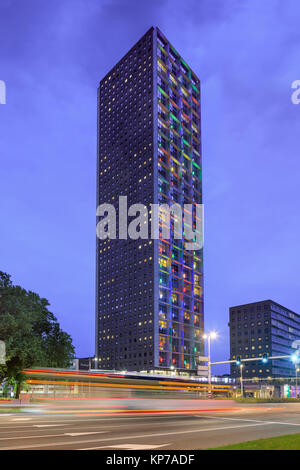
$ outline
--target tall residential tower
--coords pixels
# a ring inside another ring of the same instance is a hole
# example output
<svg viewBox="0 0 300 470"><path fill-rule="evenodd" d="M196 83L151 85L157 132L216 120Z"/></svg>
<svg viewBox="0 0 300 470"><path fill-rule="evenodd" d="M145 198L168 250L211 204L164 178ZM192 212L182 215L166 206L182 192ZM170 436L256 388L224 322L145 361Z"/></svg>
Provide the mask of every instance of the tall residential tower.
<svg viewBox="0 0 300 470"><path fill-rule="evenodd" d="M138 203L144 204L150 210L150 204L193 204L192 225L196 228L195 204L202 204L200 108L200 81L195 74L158 28L151 28L110 71L101 81L98 91L97 205L104 203L113 204L118 212L119 196L127 196L127 206ZM173 367L179 371L195 371L198 359L203 353L203 274L202 249L193 251L187 250L183 239L174 238L174 218L170 217L170 239L151 239L149 226L149 239L118 239L97 240L96 307L96 355L100 369L133 370L167 370ZM169 220L162 217L159 222L162 227Z"/></svg>

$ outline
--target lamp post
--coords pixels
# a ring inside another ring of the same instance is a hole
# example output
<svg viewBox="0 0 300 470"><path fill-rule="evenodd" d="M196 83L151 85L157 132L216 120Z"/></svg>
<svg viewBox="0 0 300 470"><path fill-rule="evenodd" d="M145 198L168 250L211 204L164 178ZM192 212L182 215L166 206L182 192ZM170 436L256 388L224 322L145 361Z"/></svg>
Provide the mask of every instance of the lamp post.
<svg viewBox="0 0 300 470"><path fill-rule="evenodd" d="M208 381L209 391L209 395L211 395L211 339L215 339L217 337L217 333L213 331L207 334L204 334L202 338L207 339L208 343Z"/></svg>
<svg viewBox="0 0 300 470"><path fill-rule="evenodd" d="M296 380L296 398L298 398L298 373L300 370L298 366L298 364L295 364Z"/></svg>
<svg viewBox="0 0 300 470"><path fill-rule="evenodd" d="M295 386L296 390L295 389L296 399L298 396L298 373L299 369L300 353L300 348L299 350L300 345L298 340L297 340L293 342L292 347L297 347L298 349L292 354L291 358L295 365L296 382Z"/></svg>
<svg viewBox="0 0 300 470"><path fill-rule="evenodd" d="M241 362L240 367L240 379L241 393L241 397L242 399L244 394L243 385L243 373L242 373L244 365Z"/></svg>

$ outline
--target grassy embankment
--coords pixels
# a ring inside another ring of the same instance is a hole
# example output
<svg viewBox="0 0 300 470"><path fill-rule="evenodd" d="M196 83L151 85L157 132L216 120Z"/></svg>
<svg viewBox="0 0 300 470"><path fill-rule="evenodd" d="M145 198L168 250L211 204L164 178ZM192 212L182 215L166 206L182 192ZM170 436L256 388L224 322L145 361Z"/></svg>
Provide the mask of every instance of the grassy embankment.
<svg viewBox="0 0 300 470"><path fill-rule="evenodd" d="M277 437L262 439L224 446L212 449L206 449L209 450L300 450L300 434L299 433L295 434L287 435Z"/></svg>

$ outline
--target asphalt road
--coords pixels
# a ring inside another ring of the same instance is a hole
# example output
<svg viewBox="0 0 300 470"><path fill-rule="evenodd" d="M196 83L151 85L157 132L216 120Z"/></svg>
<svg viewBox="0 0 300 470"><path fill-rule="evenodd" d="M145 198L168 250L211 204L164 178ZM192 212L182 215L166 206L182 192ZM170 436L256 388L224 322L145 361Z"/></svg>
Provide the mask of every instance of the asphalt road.
<svg viewBox="0 0 300 470"><path fill-rule="evenodd" d="M140 403L137 411L128 410L125 414L119 414L118 407L113 409L99 407L95 400L81 402L56 403L52 405L17 414L11 413L6 414L0 413L0 450L9 449L40 449L117 450L161 449L186 450L202 449L262 438L300 432L300 404L290 404L238 405L233 402L215 401L187 403L189 401L177 400L177 411L173 403L159 407L162 411L156 409L150 410L148 405L145 412ZM167 412L167 408L174 411Z"/></svg>

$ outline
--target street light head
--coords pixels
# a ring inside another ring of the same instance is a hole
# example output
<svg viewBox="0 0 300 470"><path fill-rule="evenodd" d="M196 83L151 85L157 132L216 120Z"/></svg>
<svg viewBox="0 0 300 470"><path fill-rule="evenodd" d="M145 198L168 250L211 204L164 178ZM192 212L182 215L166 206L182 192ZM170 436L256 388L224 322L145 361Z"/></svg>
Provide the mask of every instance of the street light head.
<svg viewBox="0 0 300 470"><path fill-rule="evenodd" d="M293 353L291 357L292 361L295 363L297 363L299 359L299 357L297 353Z"/></svg>
<svg viewBox="0 0 300 470"><path fill-rule="evenodd" d="M203 338L205 339L209 338L211 339L215 339L217 337L217 333L214 331L211 332L207 334L203 334Z"/></svg>

